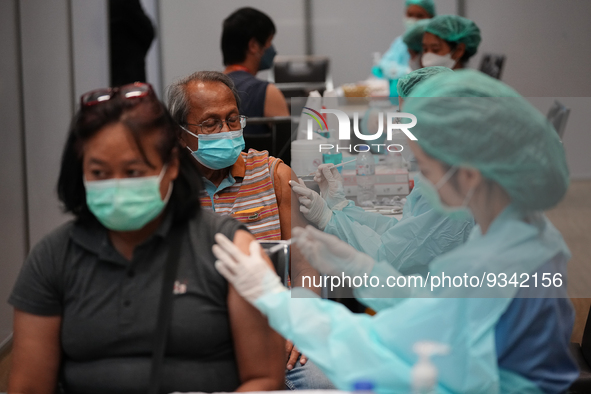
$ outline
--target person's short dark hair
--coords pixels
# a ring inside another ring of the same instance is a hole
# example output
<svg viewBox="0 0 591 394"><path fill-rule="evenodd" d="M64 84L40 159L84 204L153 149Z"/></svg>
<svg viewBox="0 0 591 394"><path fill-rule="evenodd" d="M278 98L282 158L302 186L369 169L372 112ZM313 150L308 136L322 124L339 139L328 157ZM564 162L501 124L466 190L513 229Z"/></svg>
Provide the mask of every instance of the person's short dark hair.
<svg viewBox="0 0 591 394"><path fill-rule="evenodd" d="M239 8L224 20L221 42L224 66L243 62L245 60L249 42L253 37L263 47L269 38L276 33L275 25L269 16L260 11L250 7Z"/></svg>
<svg viewBox="0 0 591 394"><path fill-rule="evenodd" d="M173 188L167 208L172 209L175 222L183 222L194 216L200 208L199 198L202 188L201 175L188 149L183 149L180 143L181 128L172 118L165 106L152 95L145 97L130 99L125 99L117 95L110 100L78 110L71 123L67 140L63 152L57 189L59 199L63 203L65 211L73 213L79 221L96 220L87 205L85 188L83 182L83 145L105 126L120 122L128 128L141 154L148 165L153 166L147 159L141 143L142 137L158 131L161 135L157 148L163 163L170 162L175 149L178 153L179 165L179 174L173 182Z"/></svg>

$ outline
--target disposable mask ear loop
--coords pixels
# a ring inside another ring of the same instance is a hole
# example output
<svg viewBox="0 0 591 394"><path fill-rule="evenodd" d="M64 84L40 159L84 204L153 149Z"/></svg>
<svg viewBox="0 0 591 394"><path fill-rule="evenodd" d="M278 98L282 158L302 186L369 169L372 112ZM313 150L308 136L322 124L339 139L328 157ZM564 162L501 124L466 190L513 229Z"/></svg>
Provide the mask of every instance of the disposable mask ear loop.
<svg viewBox="0 0 591 394"><path fill-rule="evenodd" d="M158 191L160 188L160 184L168 167L168 163L163 166L163 167L160 174L159 174L157 182L158 184ZM168 201L172 192L173 185L173 181L172 180L169 184L167 193L165 197L165 198L161 200L166 204Z"/></svg>
<svg viewBox="0 0 591 394"><path fill-rule="evenodd" d="M198 139L199 138L197 134L195 134L184 127L184 126L180 126L183 130L192 136Z"/></svg>
<svg viewBox="0 0 591 394"><path fill-rule="evenodd" d="M449 169L443 177L434 185L437 190L439 190L453 175L457 172L458 168L457 166L453 166L453 167Z"/></svg>
<svg viewBox="0 0 591 394"><path fill-rule="evenodd" d="M159 185L162 180L164 175L165 174L168 167L168 163L165 163L159 175L158 176L157 180Z"/></svg>
<svg viewBox="0 0 591 394"><path fill-rule="evenodd" d="M451 61L454 61L454 63L452 67L449 68L452 69L457 65L458 65L460 59L456 60L453 57L456 51L457 50L454 50L449 53L449 57Z"/></svg>
<svg viewBox="0 0 591 394"><path fill-rule="evenodd" d="M469 202L470 202L473 195L476 189L476 186L472 186L474 187L470 188L465 197L462 203L462 207L469 209L468 206Z"/></svg>
<svg viewBox="0 0 591 394"><path fill-rule="evenodd" d="M169 200L172 193L173 188L174 184L172 180L169 184L168 189L168 191L164 199L162 200L164 204L167 204Z"/></svg>
<svg viewBox="0 0 591 394"><path fill-rule="evenodd" d="M192 155L194 152L188 145L186 147Z"/></svg>

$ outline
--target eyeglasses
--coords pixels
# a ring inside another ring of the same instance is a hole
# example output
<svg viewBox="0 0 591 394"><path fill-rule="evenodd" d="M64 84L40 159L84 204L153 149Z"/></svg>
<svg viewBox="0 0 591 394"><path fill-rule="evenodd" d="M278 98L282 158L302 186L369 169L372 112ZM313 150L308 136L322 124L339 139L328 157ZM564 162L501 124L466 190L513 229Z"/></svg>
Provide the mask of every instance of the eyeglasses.
<svg viewBox="0 0 591 394"><path fill-rule="evenodd" d="M80 99L81 107L87 107L95 105L105 101L111 100L113 98L118 94L125 99L133 99L155 94L152 87L149 83L139 82L135 82L135 83L124 85L120 87L99 89L88 92L82 95Z"/></svg>
<svg viewBox="0 0 591 394"><path fill-rule="evenodd" d="M215 119L209 119L199 124L192 124L188 123L187 125L190 125L199 127L202 134L210 134L218 132L222 130L224 123L228 125L228 127L231 131L235 131L245 127L247 117L243 115L234 115L229 117L225 120Z"/></svg>

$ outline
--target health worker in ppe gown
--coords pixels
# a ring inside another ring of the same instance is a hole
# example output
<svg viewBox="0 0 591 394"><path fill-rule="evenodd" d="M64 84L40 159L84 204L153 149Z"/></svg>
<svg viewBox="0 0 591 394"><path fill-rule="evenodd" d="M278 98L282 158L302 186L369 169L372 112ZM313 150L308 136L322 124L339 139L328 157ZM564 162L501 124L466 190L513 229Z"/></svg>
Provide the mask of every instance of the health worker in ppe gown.
<svg viewBox="0 0 591 394"><path fill-rule="evenodd" d="M556 133L543 115L508 86L479 72L467 70L437 75L420 84L405 101L405 111L415 114L419 122L412 132L419 140L410 143L422 173L423 194L434 208L454 216L472 214L477 224L466 243L435 259L430 266L430 277L470 277L469 285L440 285L399 287L399 295L409 298L372 316L352 313L340 304L317 298L291 298L312 293L300 288L288 291L260 256L260 248L254 241L247 256L221 235L216 236L216 267L246 299L267 316L272 327L291 340L319 366L340 390L349 390L358 380L371 380L377 393L409 392L411 385L411 367L418 360L412 349L415 342L427 340L450 345L450 353L433 359L438 372L437 393L563 393L577 377L578 372L569 352L569 342L574 316L566 291L566 266L570 253L560 234L542 212L556 205L565 195L570 180L564 150ZM387 262L379 262L330 235L309 226L294 232L301 249L316 268L331 275L383 276L386 271L393 277L402 278ZM543 273L563 279L547 287L541 286L539 280ZM522 279L527 274L529 287L502 284L515 276ZM481 288L473 279L487 281Z"/></svg>
<svg viewBox="0 0 591 394"><path fill-rule="evenodd" d="M291 202L292 194L288 181L296 178L292 170L279 159L269 156L267 151L259 151L251 148L247 152L241 152L246 144L242 135L247 120L239 111L239 95L231 78L223 73L212 71L199 71L174 82L168 89L168 104L172 116L182 128L181 143L194 159L194 163L201 172L204 189L200 196L201 207L222 216L230 216L244 224L256 239L267 241L287 240L291 238L291 227L298 224L305 225L306 221ZM333 387L325 376L296 349L288 340L285 345L286 357L286 387L293 389L332 389ZM291 248L290 272L292 284L299 285L302 275L317 275L296 248Z"/></svg>
<svg viewBox="0 0 591 394"><path fill-rule="evenodd" d="M401 220L366 211L345 198L342 178L333 164L322 164L317 170L315 178L320 187L321 195L306 187L303 181L291 182L292 188L298 195L301 204L300 209L308 221L327 233L332 234L377 261L385 261L402 273L407 274L418 273L426 277L429 263L436 257L455 248L466 241L474 225L473 219L470 215L457 219L453 218L432 208L423 195L423 184L416 178L414 189L408 196L403 209L403 216ZM399 97L406 98L412 89L421 82L440 73L453 73L450 69L442 67L431 67L417 70L401 78L398 83ZM396 298L382 297L373 298L360 294L361 290L355 290L354 294L358 296L360 301L377 311L387 307L400 300Z"/></svg>
<svg viewBox="0 0 591 394"><path fill-rule="evenodd" d="M381 58L377 64L372 68L372 72L376 77L390 80L391 96L395 96L396 88L396 84L399 78L405 75L419 66L417 62L411 62L411 57L409 53L407 45L404 41L403 36L398 36L391 45L387 52ZM433 0L405 0L405 10L404 25L407 32L416 24L420 21L432 18L436 15L435 5Z"/></svg>

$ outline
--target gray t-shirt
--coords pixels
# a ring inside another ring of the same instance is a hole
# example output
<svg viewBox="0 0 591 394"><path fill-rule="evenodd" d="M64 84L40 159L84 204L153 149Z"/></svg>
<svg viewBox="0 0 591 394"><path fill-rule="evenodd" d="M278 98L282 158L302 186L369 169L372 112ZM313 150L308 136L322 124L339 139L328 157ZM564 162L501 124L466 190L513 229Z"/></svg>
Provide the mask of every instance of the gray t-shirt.
<svg viewBox="0 0 591 394"><path fill-rule="evenodd" d="M126 260L112 247L105 228L97 222L85 225L69 222L50 233L35 246L25 262L9 300L15 308L36 315L62 315L61 342L63 352L61 380L66 393L142 393L147 390L162 277L172 225L172 215L168 213L156 232L135 250L131 261ZM183 391L234 391L240 383L233 347L227 307L228 284L214 267L215 258L211 250L217 231L232 239L236 230L247 228L227 216L223 217L202 209L198 216L190 220L183 231L177 279L174 291L173 312L163 369L162 392Z"/></svg>

